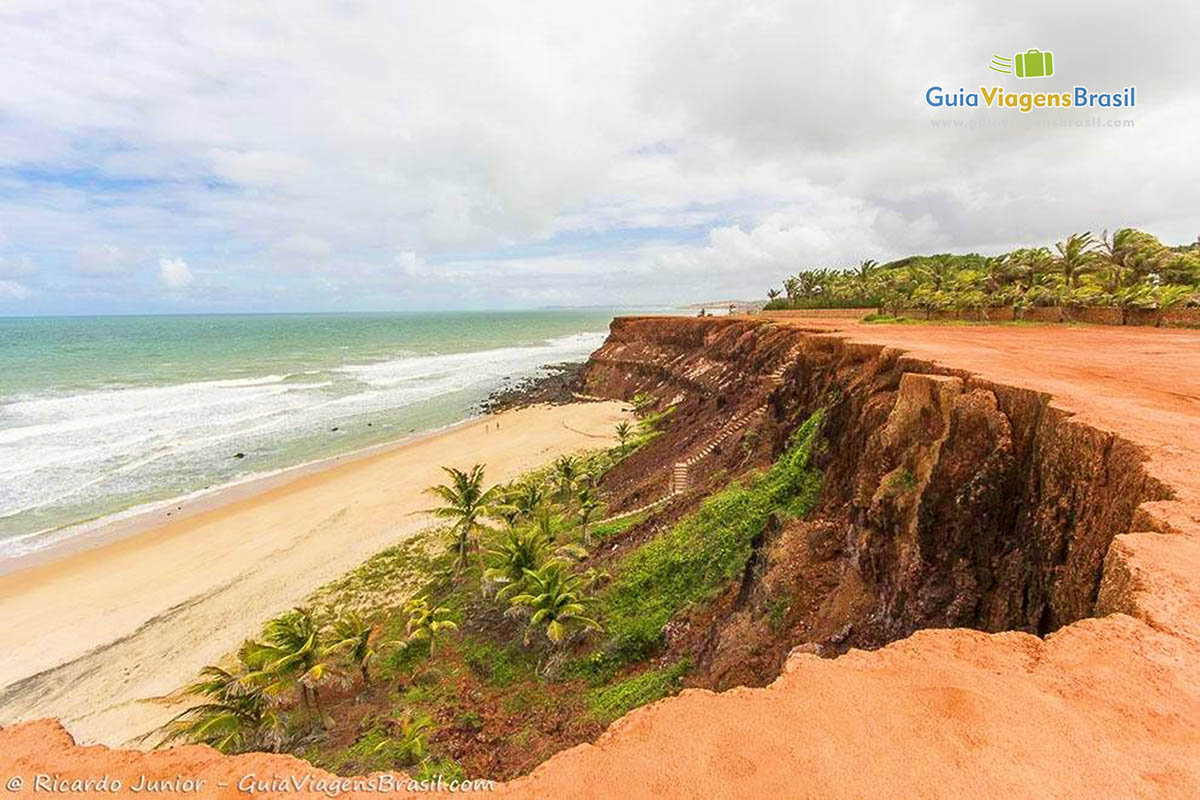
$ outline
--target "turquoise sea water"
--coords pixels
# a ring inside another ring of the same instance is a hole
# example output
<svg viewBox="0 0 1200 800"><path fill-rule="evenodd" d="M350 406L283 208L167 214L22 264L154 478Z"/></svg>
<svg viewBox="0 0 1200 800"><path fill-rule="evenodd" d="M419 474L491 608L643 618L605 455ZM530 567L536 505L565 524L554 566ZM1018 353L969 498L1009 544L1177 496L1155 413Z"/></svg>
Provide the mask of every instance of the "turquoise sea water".
<svg viewBox="0 0 1200 800"><path fill-rule="evenodd" d="M543 365L583 359L603 341L611 312L549 311L545 312L237 315L0 319L0 557L24 554L61 537L63 528L151 502L160 501L440 427L464 419L504 380L536 374Z"/></svg>

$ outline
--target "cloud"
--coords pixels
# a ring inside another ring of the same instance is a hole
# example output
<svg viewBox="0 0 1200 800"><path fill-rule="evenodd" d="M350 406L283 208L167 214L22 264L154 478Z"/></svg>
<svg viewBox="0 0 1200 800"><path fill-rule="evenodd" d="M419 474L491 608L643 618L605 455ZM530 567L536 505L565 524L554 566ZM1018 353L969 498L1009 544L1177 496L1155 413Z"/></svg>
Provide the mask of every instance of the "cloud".
<svg viewBox="0 0 1200 800"><path fill-rule="evenodd" d="M431 273L422 257L418 254L412 251L402 251L395 256L395 263L400 273L406 277L411 278L420 278L429 277Z"/></svg>
<svg viewBox="0 0 1200 800"><path fill-rule="evenodd" d="M75 258L74 271L80 275L93 278L108 278L126 275L136 266L133 258L119 247L111 244L90 244L79 248Z"/></svg>
<svg viewBox="0 0 1200 800"><path fill-rule="evenodd" d="M27 298L31 295L31 290L26 286L20 282L5 280L0 280L0 300L23 300Z"/></svg>
<svg viewBox="0 0 1200 800"><path fill-rule="evenodd" d="M782 0L587 4L535 2L523 16L485 0L419 4L314 3L279 27L274 9L230 0L174 5L170 14L147 14L128 4L80 13L30 0L10 0L0 21L5 67L0 87L0 253L25 253L37 263L38 303L133 311L175 307L159 289L184 287L196 308L365 308L535 302L667 302L716 294L750 295L794 269L937 250L997 248L1124 224L1146 226L1168 241L1191 241L1199 212L1193 133L1200 121L1200 96L1189 55L1200 12L1195 4L1153 4L1132 17L1119 4L1014 0L1001 16L988 7L898 0L885 10L849 5L811 6ZM1132 129L1048 129L1028 125L937 129L922 94L929 85L1021 84L986 71L989 57L1030 47L1053 49L1059 73L1046 88L1139 86ZM160 262L185 252L189 261L173 287Z"/></svg>
<svg viewBox="0 0 1200 800"><path fill-rule="evenodd" d="M159 260L160 272L159 277L162 284L170 290L177 291L192 285L195 279L191 271L183 259L175 258L164 258Z"/></svg>
<svg viewBox="0 0 1200 800"><path fill-rule="evenodd" d="M32 275L36 272L36 266L33 260L29 256L21 255L22 256L5 257L0 255L0 279L19 278L23 278Z"/></svg>
<svg viewBox="0 0 1200 800"><path fill-rule="evenodd" d="M288 237L275 245L273 249L273 254L279 258L290 259L324 260L332 253L332 247L329 242L323 239L301 232Z"/></svg>

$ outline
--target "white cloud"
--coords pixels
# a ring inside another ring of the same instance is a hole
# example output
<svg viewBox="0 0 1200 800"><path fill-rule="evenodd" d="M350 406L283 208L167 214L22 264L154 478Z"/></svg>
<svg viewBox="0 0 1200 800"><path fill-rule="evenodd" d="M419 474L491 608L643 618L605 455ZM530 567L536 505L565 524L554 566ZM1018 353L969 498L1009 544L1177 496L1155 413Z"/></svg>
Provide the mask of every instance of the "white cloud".
<svg viewBox="0 0 1200 800"><path fill-rule="evenodd" d="M413 278L428 277L431 273L422 257L418 254L412 251L402 251L395 256L395 262L400 273L406 277Z"/></svg>
<svg viewBox="0 0 1200 800"><path fill-rule="evenodd" d="M36 270L36 266L33 260L29 256L21 255L22 256L5 257L0 255L0 279L13 278L22 278L32 275Z"/></svg>
<svg viewBox="0 0 1200 800"><path fill-rule="evenodd" d="M0 300L22 300L28 298L31 294L30 288L21 283L16 281L0 280Z"/></svg>
<svg viewBox="0 0 1200 800"><path fill-rule="evenodd" d="M1194 132L1200 121L1200 94L1189 55L1200 14L1197 4L1153 4L1132 17L1118 4L1013 0L999 18L990 7L898 0L887 8L800 4L781 0L580 4L535 0L521 16L486 0L450 0L434 4L307 4L282 27L273 8L229 0L173 4L170 13L145 13L133 5L51 10L36 0L9 0L0 21L4 68L0 73L0 253L30 253L39 265L38 295L98 292L94 278L109 278L158 297L155 284L190 286L189 297L271 303L283 294L320 304L334 285L341 303L451 303L500 267L508 286L477 297L484 304L519 287L567 302L657 301L754 290L798 267L942 249L972 249L1051 240L1075 229L1143 224L1169 241L1191 240L1199 210ZM932 83L970 86L996 77L985 69L991 54L1025 49L1032 43L1054 50L1059 73L1046 87L1139 85L1136 126L1129 130L932 129L922 93ZM184 252L204 279L170 283L157 256Z"/></svg>
<svg viewBox="0 0 1200 800"><path fill-rule="evenodd" d="M195 281L194 276L184 260L179 258L164 258L159 260L160 272L159 278L162 284L171 290L181 290L191 285Z"/></svg>
<svg viewBox="0 0 1200 800"><path fill-rule="evenodd" d="M109 278L125 275L135 268L134 258L119 247L112 244L93 244L80 247L76 253L74 267L76 273L84 276L98 278Z"/></svg>

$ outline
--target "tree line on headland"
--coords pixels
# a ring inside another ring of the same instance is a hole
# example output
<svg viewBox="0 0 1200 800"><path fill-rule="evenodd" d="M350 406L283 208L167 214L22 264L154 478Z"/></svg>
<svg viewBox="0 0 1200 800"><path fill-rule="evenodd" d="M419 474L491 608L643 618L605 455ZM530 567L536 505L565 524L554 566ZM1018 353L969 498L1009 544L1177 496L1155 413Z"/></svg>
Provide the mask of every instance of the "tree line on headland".
<svg viewBox="0 0 1200 800"><path fill-rule="evenodd" d="M869 260L849 269L820 268L801 271L784 280L782 289L769 289L766 310L821 308L875 308L896 312L908 309L928 311L976 311L986 314L988 309L1053 307L1078 308L1165 309L1200 305L1200 239L1190 245L1166 246L1151 234L1130 227L1096 237L1089 232L1072 234L1052 247L1021 248L994 256L949 254L911 256L884 264Z"/></svg>

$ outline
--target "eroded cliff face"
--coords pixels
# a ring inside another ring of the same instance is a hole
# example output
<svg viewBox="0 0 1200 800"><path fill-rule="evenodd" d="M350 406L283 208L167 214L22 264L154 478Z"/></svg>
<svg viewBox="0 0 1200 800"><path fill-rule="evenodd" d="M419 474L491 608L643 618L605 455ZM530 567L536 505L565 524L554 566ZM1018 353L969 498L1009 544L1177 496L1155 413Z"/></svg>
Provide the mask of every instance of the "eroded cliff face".
<svg viewBox="0 0 1200 800"><path fill-rule="evenodd" d="M1074 423L1041 393L989 383L901 355L898 351L748 320L625 318L614 322L611 337L593 357L584 375L590 394L624 399L643 391L676 408L665 434L638 454L612 481L629 506L665 491L670 464L693 453L731 421L761 412L736 440L700 460L695 484L720 481L779 452L792 429L819 407L828 411L821 465L827 477L819 508L808 518L769 532L763 557L724 601L688 623L702 629L681 645L700 657L714 687L771 681L791 648L802 644L823 655L883 645L923 628L969 627L984 631L1016 630L1043 635L1095 613L1106 554L1114 537L1129 531L1139 504L1169 494L1146 474L1138 448L1116 436Z"/></svg>

